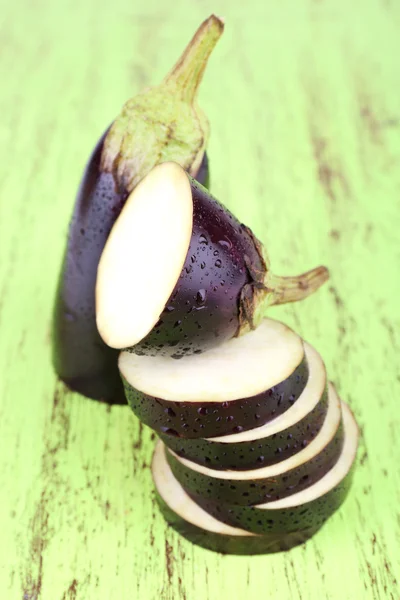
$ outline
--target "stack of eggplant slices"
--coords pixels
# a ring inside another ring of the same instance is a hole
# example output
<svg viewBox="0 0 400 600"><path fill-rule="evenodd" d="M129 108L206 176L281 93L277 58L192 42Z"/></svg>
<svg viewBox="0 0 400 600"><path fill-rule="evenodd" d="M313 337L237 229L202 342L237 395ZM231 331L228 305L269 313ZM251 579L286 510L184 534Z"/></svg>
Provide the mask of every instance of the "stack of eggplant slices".
<svg viewBox="0 0 400 600"><path fill-rule="evenodd" d="M109 347L120 350L119 367L127 399L136 416L160 435L151 467L159 504L167 521L188 539L210 549L224 553L253 554L285 550L303 542L315 533L344 501L349 488L358 439L358 427L348 406L340 400L334 387L328 380L324 363L319 353L286 325L263 316L268 305L302 300L328 279L328 271L322 266L295 277L278 277L271 273L266 251L255 235L175 162L166 162L154 167L129 196L112 229L100 259L96 285L96 324L102 338Z"/></svg>

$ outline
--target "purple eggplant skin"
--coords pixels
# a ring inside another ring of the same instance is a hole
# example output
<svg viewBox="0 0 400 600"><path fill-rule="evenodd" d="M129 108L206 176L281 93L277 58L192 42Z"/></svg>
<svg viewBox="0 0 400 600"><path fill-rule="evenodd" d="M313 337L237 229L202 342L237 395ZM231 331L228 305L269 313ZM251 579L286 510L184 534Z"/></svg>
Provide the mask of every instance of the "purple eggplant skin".
<svg viewBox="0 0 400 600"><path fill-rule="evenodd" d="M284 461L298 452L312 441L320 431L326 416L328 404L327 388L325 388L322 397L311 413L286 430L267 437L244 442L232 443L225 443L206 438L187 439L158 432L161 440L178 455L203 466L217 470L230 470L237 471L261 468Z"/></svg>
<svg viewBox="0 0 400 600"><path fill-rule="evenodd" d="M332 468L339 458L343 447L344 435L343 426L341 423L336 433L326 446L315 456L309 460L285 472L268 477L247 479L223 479L217 477L218 470L215 474L216 478L191 469L180 461L167 450L166 454L168 463L174 476L187 493L193 493L196 497L201 496L220 503L228 503L245 506L275 501L301 491L316 483Z"/></svg>
<svg viewBox="0 0 400 600"><path fill-rule="evenodd" d="M194 494L187 492L193 501L215 518L230 526L237 527L256 534L265 535L271 533L288 533L314 528L319 529L344 502L350 490L352 480L353 468L351 470L340 483L326 494L306 504L297 506L278 509L262 509L255 506L247 506L216 502Z"/></svg>
<svg viewBox="0 0 400 600"><path fill-rule="evenodd" d="M249 536L237 535L228 535L205 530L187 521L173 511L157 492L156 497L159 508L165 519L170 526L172 528L190 542L206 549L223 554L242 555L251 555L270 554L285 551L304 543L318 531L319 527L312 527L304 530L286 534L274 534Z"/></svg>
<svg viewBox="0 0 400 600"><path fill-rule="evenodd" d="M265 272L265 265L259 249L258 242L247 227L243 225L202 186L192 178L189 177L192 191L193 209L193 227L190 245L180 277L157 323L145 338L129 350L140 355L163 355L177 358L206 351L236 336L241 326L241 320L248 316L243 314L244 300L258 286L257 275Z"/></svg>
<svg viewBox="0 0 400 600"><path fill-rule="evenodd" d="M304 356L300 363L293 372L283 381L255 396L224 402L176 402L154 397L146 394L133 388L123 376L122 378L128 403L135 414L141 421L159 433L163 433L169 436L192 439L227 435L252 429L263 424L288 410L299 397L304 389L308 380L309 370L307 361Z"/></svg>
<svg viewBox="0 0 400 600"><path fill-rule="evenodd" d="M113 404L126 404L124 391L117 365L119 351L108 347L101 338L97 330L95 310L95 288L98 263L111 229L121 210L128 196L128 192L117 187L113 174L101 171L101 158L104 140L108 132L108 129L99 140L89 160L77 195L56 294L52 328L52 348L54 369L60 379L71 389L87 397ZM205 183L209 182L207 158L205 154L198 175Z"/></svg>

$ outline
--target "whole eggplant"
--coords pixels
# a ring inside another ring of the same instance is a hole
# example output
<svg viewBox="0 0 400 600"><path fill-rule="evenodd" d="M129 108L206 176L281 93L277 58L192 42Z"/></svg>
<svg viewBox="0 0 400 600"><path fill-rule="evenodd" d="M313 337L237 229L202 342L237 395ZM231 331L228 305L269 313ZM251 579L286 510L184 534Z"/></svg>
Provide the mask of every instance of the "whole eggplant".
<svg viewBox="0 0 400 600"><path fill-rule="evenodd" d="M137 184L155 165L168 160L175 160L189 173L208 187L209 181L208 162L205 150L209 134L208 120L197 104L196 95L210 54L223 31L223 22L212 14L200 27L173 69L159 86L147 90L128 101L120 114L98 142L86 167L76 200L57 289L53 316L52 339L53 363L57 375L72 389L90 398L118 404L126 403L123 388L117 366L118 351L107 347L98 333L95 315L95 286L98 263L111 229L129 195Z"/></svg>

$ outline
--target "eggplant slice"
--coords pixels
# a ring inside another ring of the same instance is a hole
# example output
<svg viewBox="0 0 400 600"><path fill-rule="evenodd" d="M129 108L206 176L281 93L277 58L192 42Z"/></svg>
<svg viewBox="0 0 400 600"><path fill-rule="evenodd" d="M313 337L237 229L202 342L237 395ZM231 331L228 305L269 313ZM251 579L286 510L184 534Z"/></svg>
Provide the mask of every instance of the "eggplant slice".
<svg viewBox="0 0 400 600"><path fill-rule="evenodd" d="M299 336L283 324L270 319L265 319L258 328L243 336L228 341L204 354L188 356L179 361L164 356L150 357L124 352L120 354L119 365L127 399L132 409L142 422L159 432L187 438L209 437L240 432L260 426L288 410L297 400L305 388L308 378L308 366L303 343Z"/></svg>
<svg viewBox="0 0 400 600"><path fill-rule="evenodd" d="M304 542L316 532L317 528L312 528L287 534L277 534L257 535L241 529L227 525L211 516L190 498L174 477L168 464L162 446L159 442L154 453L152 465L152 473L156 491L157 500L161 511L166 520L172 528L191 542L213 551L228 554L246 555L267 554L287 550Z"/></svg>
<svg viewBox="0 0 400 600"><path fill-rule="evenodd" d="M192 439L178 438L167 434L159 433L160 437L165 444L178 455L201 465L220 470L243 470L260 468L286 460L308 445L319 432L324 422L328 406L327 380L325 366L321 357L317 351L308 344L304 342L305 354L309 369L309 374L306 386L296 402L284 413L260 427L235 434L212 438L200 438Z"/></svg>
<svg viewBox="0 0 400 600"><path fill-rule="evenodd" d="M307 488L321 479L333 466L339 458L343 444L343 432L340 401L334 388L330 384L329 389L329 406L327 415L322 429L312 442L302 450L286 460L276 464L257 469L243 471L215 470L197 464L178 456L171 451L167 451L167 459L174 475L185 490L196 495L200 495L215 501L243 505L248 505L280 499Z"/></svg>
<svg viewBox="0 0 400 600"><path fill-rule="evenodd" d="M352 412L346 404L342 402L342 411L345 437L342 452L337 462L325 476L312 486L299 492L276 501L250 506L242 506L211 501L203 497L190 494L193 500L214 517L234 527L238 527L254 533L262 534L273 533L286 533L320 527L338 509L345 499L350 488L354 463L356 455L358 442L358 428Z"/></svg>

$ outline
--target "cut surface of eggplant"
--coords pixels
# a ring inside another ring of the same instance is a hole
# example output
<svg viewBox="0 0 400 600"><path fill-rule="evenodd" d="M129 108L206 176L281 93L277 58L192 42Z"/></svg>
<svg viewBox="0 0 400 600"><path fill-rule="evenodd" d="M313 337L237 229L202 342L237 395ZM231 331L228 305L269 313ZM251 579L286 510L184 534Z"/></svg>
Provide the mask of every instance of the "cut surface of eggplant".
<svg viewBox="0 0 400 600"><path fill-rule="evenodd" d="M262 468L244 471L214 470L178 456L167 450L167 459L174 475L179 482L188 492L208 498L214 501L243 505L247 505L280 499L305 489L321 479L333 466L339 458L343 444L343 429L341 425L341 408L340 401L332 385L329 385L329 406L326 418L320 432L309 445L299 452L282 462Z"/></svg>
<svg viewBox="0 0 400 600"><path fill-rule="evenodd" d="M99 263L96 288L97 327L103 339L111 348L122 348L135 345L147 335L157 322L179 278L189 247L192 232L193 208L190 183L183 170L175 163L165 163L153 169L138 185L128 199L111 231ZM163 175L167 169L168 175Z"/></svg>
<svg viewBox="0 0 400 600"><path fill-rule="evenodd" d="M203 497L189 494L204 510L216 518L232 526L242 528L253 533L264 534L271 532L278 533L287 533L321 526L336 511L346 498L351 483L352 467L356 456L358 441L358 428L354 418L348 406L342 402L342 410L345 438L341 454L337 462L324 477L313 485L299 492L278 500L257 505L249 506L242 506L226 503L211 501Z"/></svg>
<svg viewBox="0 0 400 600"><path fill-rule="evenodd" d="M226 469L235 470L256 469L283 461L302 449L311 442L319 432L323 424L328 406L326 371L322 358L316 350L305 342L304 347L309 370L309 374L306 386L296 402L284 413L272 420L259 427L238 433L214 438L203 438L189 439L173 437L167 434L160 433L161 440L177 454L194 462L215 469L222 470Z"/></svg>
<svg viewBox="0 0 400 600"><path fill-rule="evenodd" d="M202 186L186 173L177 163L166 162L153 168L131 193L112 230L100 259L96 287L96 302L97 324L100 334L108 346L120 349L129 348L138 354L168 355L178 358L211 349L229 339L247 331L257 325L264 310L270 304L296 301L308 296L327 280L328 272L323 266L297 277L276 277L270 272L265 251L250 230L242 224Z"/></svg>
<svg viewBox="0 0 400 600"><path fill-rule="evenodd" d="M304 355L304 348L302 340L293 330L278 321L266 318L258 328L243 336L230 340L206 353L186 357L178 361L169 357L157 356L153 357L136 355L128 352L121 353L119 363L121 373L131 386L149 395L176 402L224 402L257 395L285 380L302 362Z"/></svg>
<svg viewBox="0 0 400 600"><path fill-rule="evenodd" d="M265 319L257 329L241 337L232 339L204 354L188 356L179 361L166 357L139 356L128 352L120 353L119 365L127 399L133 411L145 423L157 431L188 438L208 437L238 432L260 426L289 409L303 391L308 379L308 366L301 338L283 324L269 319Z"/></svg>
<svg viewBox="0 0 400 600"><path fill-rule="evenodd" d="M317 529L310 529L283 535L277 534L257 535L239 528L233 527L225 524L211 516L191 499L174 477L166 460L162 445L158 443L154 453L152 465L152 473L156 491L158 504L163 515L169 524L179 533L191 542L213 551L229 554L248 555L270 553L287 550L306 541L309 537L315 533Z"/></svg>

